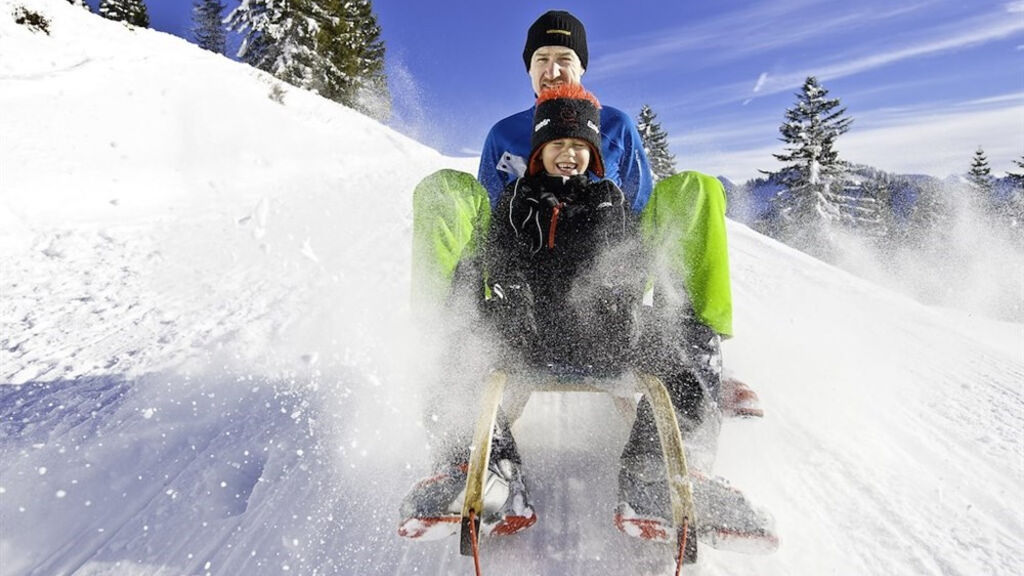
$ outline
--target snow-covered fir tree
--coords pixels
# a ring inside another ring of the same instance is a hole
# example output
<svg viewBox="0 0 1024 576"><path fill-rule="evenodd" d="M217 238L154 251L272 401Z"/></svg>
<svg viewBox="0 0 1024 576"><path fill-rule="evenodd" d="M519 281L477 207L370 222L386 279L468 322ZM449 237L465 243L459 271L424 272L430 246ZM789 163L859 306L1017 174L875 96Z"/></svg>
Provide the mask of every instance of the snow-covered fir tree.
<svg viewBox="0 0 1024 576"><path fill-rule="evenodd" d="M839 222L851 232L883 248L888 240L892 239L897 233L894 215L894 198L901 183L895 176L876 170L863 167L858 170L862 175L858 184L849 180L844 188L843 201L840 205L841 218Z"/></svg>
<svg viewBox="0 0 1024 576"><path fill-rule="evenodd" d="M202 48L223 55L226 45L226 34L222 19L222 14L225 9L225 4L219 0L195 0L193 7L193 25L192 32L197 45Z"/></svg>
<svg viewBox="0 0 1024 576"><path fill-rule="evenodd" d="M390 112L390 102L384 69L384 46L370 2L366 0L244 0L228 17L229 29L241 32L244 37L238 56L246 62L296 86L316 91L326 97L362 111L378 119L385 119Z"/></svg>
<svg viewBox="0 0 1024 576"><path fill-rule="evenodd" d="M69 3L73 5L82 7L91 12L91 8L85 0L68 0Z"/></svg>
<svg viewBox="0 0 1024 576"><path fill-rule="evenodd" d="M637 127L646 153L650 162L655 181L667 178L677 173L674 156L669 151L667 134L656 120L657 115L647 104L643 105L637 118Z"/></svg>
<svg viewBox="0 0 1024 576"><path fill-rule="evenodd" d="M1006 201L1003 215L1009 227L1014 233L1014 237L1017 242L1024 246L1024 157L1013 161L1018 171L1007 172L1007 180L1010 188L1009 195Z"/></svg>
<svg viewBox="0 0 1024 576"><path fill-rule="evenodd" d="M324 63L319 79L312 87L326 97L343 103L377 119L384 120L390 115L390 97L385 70L385 48L381 35L381 31L369 0L320 0L318 20L322 23L316 38L317 50Z"/></svg>
<svg viewBox="0 0 1024 576"><path fill-rule="evenodd" d="M146 3L142 0L100 0L98 12L102 17L116 21L122 21L134 26L148 28L150 23Z"/></svg>
<svg viewBox="0 0 1024 576"><path fill-rule="evenodd" d="M243 33L243 39L237 55L241 60L282 80L300 87L307 87L315 74L316 60L313 41L318 27L312 17L312 0L242 0L241 4L228 15L228 28Z"/></svg>
<svg viewBox="0 0 1024 576"><path fill-rule="evenodd" d="M1024 155L1019 159L1012 161L1018 171L1012 172L1008 172L1007 176L1014 188L1020 189L1024 189Z"/></svg>
<svg viewBox="0 0 1024 576"><path fill-rule="evenodd" d="M776 199L785 241L821 256L825 255L823 240L827 237L828 225L843 220L843 206L851 203L843 179L848 166L839 156L835 146L837 138L849 129L852 119L844 117L846 110L837 98L829 98L827 90L812 76L806 79L793 107L786 111L785 121L780 127L781 139L786 145L786 152L773 155L786 165L776 174L784 187Z"/></svg>
<svg viewBox="0 0 1024 576"><path fill-rule="evenodd" d="M982 207L988 205L994 184L990 166L988 160L982 147L979 146L972 159L971 165L966 177L969 184L976 197L980 202Z"/></svg>

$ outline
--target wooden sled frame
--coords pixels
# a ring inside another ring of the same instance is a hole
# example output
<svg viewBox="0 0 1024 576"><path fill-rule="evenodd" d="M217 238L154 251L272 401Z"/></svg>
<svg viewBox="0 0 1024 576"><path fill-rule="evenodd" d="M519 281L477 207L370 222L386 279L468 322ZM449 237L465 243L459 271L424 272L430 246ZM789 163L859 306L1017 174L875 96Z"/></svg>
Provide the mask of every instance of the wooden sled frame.
<svg viewBox="0 0 1024 576"><path fill-rule="evenodd" d="M689 481L683 439L672 402L664 383L657 377L647 374L634 374L636 391L646 396L652 408L665 462L673 522L677 531L677 575L682 565L696 562L697 544L692 489ZM482 399L482 405L475 428L472 450L468 464L465 498L461 518L461 533L460 550L463 555L474 557L477 573L480 574L479 553L480 518L484 508L484 483L490 457L492 439L498 411L510 376L502 371L494 371L488 377ZM530 390L563 392L576 391L609 392L604 389L587 384L586 379L565 379L554 375L545 383Z"/></svg>

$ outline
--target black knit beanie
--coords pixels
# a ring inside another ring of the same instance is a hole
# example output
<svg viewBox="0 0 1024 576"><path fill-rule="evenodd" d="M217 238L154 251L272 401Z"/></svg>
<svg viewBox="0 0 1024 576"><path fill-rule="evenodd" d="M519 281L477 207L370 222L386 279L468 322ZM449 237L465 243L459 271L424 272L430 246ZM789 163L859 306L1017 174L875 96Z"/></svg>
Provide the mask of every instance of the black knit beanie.
<svg viewBox="0 0 1024 576"><path fill-rule="evenodd" d="M532 175L544 170L540 158L540 152L543 145L554 140L566 138L575 138L587 142L591 150L590 170L599 177L604 178L604 168L601 154L602 140L600 129L600 105L596 97L579 85L567 84L542 92L536 104L531 142L531 152L528 173Z"/></svg>
<svg viewBox="0 0 1024 576"><path fill-rule="evenodd" d="M537 49L546 46L564 46L574 50L585 70L588 65L588 52L585 27L579 20L567 11L548 11L537 19L529 29L523 53L523 59L528 72L533 54Z"/></svg>

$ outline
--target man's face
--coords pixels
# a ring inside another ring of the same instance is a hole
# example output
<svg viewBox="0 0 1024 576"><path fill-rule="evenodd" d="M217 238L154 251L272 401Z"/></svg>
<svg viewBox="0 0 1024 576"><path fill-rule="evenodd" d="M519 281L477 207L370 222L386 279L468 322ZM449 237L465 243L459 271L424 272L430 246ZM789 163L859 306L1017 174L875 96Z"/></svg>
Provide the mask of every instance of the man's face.
<svg viewBox="0 0 1024 576"><path fill-rule="evenodd" d="M554 87L563 84L579 84L584 71L579 59L574 50L561 46L544 46L536 50L531 58L529 73L535 94L539 95L542 90Z"/></svg>

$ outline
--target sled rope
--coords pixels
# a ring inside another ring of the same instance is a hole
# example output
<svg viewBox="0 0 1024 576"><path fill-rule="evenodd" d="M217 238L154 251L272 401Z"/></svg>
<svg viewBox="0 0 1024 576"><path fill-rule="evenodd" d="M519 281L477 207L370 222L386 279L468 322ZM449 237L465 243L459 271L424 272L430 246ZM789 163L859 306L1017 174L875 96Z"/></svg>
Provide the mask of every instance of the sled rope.
<svg viewBox="0 0 1024 576"><path fill-rule="evenodd" d="M476 576L482 576L482 573L480 563L478 535L476 530L472 530L470 535L472 546L472 552L474 563ZM469 516L470 523L475 527L475 510L470 509Z"/></svg>

